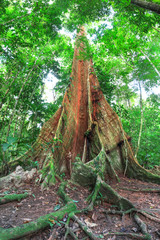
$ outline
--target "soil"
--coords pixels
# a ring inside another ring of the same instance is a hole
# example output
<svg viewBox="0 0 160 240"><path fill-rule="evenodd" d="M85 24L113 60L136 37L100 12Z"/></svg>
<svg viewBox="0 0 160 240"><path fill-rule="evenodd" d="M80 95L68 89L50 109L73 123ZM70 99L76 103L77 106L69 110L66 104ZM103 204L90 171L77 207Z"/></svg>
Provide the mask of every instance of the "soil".
<svg viewBox="0 0 160 240"><path fill-rule="evenodd" d="M40 185L36 184L34 179L33 181L20 187L21 188L9 190L5 189L0 191L0 196L4 193L23 193L26 191L31 193L29 197L19 202L11 202L0 206L0 227L6 228L14 227L34 220L41 216L57 210L63 206L62 200L58 197L57 192L60 183L58 182L48 190L42 191ZM84 214L78 214L79 219L85 223L100 239L116 240L120 239L127 240L132 238L121 236L107 236L108 231L109 232L141 233L138 227L129 214L121 216L116 214L106 214L104 210L117 210L116 207L106 202L100 194L93 211ZM148 183L133 179L128 179L122 176L120 179L120 183L110 181L110 185L122 196L129 199L137 209L142 209L157 216L160 220L160 193L150 192L135 192L122 189L120 188L137 189L144 189L149 188L156 189L160 189L159 185ZM53 240L64 239L65 231L64 225L67 220L67 216L65 216L62 222L57 223L44 231L36 233L35 235L25 237L20 239L27 240ZM67 194L73 199L76 204L78 209L86 208L88 204L85 200L92 190L69 183L66 189ZM155 222L139 214L140 218L146 223L149 234L151 235L153 240L157 240L160 239L160 223ZM77 223L71 221L70 226L74 229L78 239L84 239L85 235L79 227ZM68 239L74 239L68 236Z"/></svg>

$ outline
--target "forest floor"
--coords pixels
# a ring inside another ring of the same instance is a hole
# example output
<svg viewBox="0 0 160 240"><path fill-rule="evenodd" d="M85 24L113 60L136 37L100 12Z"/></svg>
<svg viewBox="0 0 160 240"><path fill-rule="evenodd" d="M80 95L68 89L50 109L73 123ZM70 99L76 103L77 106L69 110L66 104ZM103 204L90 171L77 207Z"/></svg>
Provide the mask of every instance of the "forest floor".
<svg viewBox="0 0 160 240"><path fill-rule="evenodd" d="M0 227L7 228L13 227L33 221L39 217L58 210L63 206L61 198L56 194L60 183L58 182L48 190L42 191L39 185L32 181L32 182L24 185L16 189L9 190L5 189L1 190L0 194L5 193L23 193L26 191L31 193L29 197L18 202L11 202L0 206ZM107 232L110 232L140 233L139 227L133 221L129 214L126 214L122 216L115 214L106 214L105 210L117 210L116 207L111 204L107 203L103 197L99 195L99 200L98 198L93 211L91 211L86 214L81 213L77 215L81 221L85 223L100 239L116 240L120 239L127 240L132 238L121 236L111 235L113 236L107 236ZM122 196L129 199L137 209L142 209L157 216L160 220L160 193L151 192L129 191L121 188L136 189L146 189L150 188L155 189L160 189L159 185L148 183L133 179L129 179L122 176L120 178L120 183L110 181L109 184ZM20 238L24 240L53 240L64 239L65 231L65 223L67 219L67 214L61 222L54 223L49 229L37 233L33 236L29 236ZM84 209L88 204L85 200L91 192L89 189L85 188L69 183L66 188L66 193L73 199L76 204L78 209ZM152 239L156 240L160 239L160 223L151 220L139 214L141 218L147 225L148 232L152 237ZM75 222L71 222L71 227L74 231L79 239L87 239L77 223ZM68 239L73 239L68 235Z"/></svg>

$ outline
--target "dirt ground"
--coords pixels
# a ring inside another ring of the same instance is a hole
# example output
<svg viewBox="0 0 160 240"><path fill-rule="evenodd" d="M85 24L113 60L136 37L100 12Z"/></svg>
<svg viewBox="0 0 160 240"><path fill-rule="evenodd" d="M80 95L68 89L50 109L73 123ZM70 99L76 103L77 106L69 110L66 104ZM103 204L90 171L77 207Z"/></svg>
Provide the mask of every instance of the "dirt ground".
<svg viewBox="0 0 160 240"><path fill-rule="evenodd" d="M39 217L58 210L63 206L62 200L58 197L57 192L60 183L58 182L48 190L42 191L39 185L33 181L17 189L8 190L4 189L0 191L0 196L4 193L23 193L26 191L32 193L29 197L18 202L13 202L2 205L0 205L0 227L7 228L13 227L33 221ZM110 232L140 233L139 227L134 222L129 214L121 216L116 214L106 214L104 210L117 210L114 206L106 202L103 196L99 196L93 211L89 212L86 214L81 214L77 215L81 221L85 223L100 239L116 240L120 239L127 240L132 238L121 236L111 235L113 236L107 236L107 232ZM160 186L155 184L147 183L132 179L128 179L122 176L120 183L117 183L110 181L110 185L121 195L131 201L137 209L142 209L157 216L160 220L160 193L137 192L125 190L120 188L139 189L144 189L149 188L160 189ZM53 240L64 239L65 231L64 223L67 221L67 214L62 221L41 232L36 233L34 236L29 236L20 239L27 240ZM85 208L88 204L85 200L92 191L89 189L71 184L70 183L66 189L67 194L73 199L79 209ZM145 217L139 214L140 218L146 223L149 234L151 235L153 240L157 240L160 239L160 224ZM79 239L87 239L77 223L71 221L70 225ZM68 236L68 240L74 239Z"/></svg>

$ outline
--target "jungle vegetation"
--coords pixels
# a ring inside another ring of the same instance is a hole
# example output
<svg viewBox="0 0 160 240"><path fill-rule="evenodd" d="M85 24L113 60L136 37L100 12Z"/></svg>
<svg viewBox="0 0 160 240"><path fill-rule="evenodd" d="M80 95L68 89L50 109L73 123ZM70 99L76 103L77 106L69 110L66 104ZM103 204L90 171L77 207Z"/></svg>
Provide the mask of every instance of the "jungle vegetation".
<svg viewBox="0 0 160 240"><path fill-rule="evenodd" d="M159 35L160 33L159 22L160 18L159 15L151 10L149 11L142 7L137 6L133 1L110 1L94 0L91 5L89 1L78 0L70 1L30 1L26 0L22 1L12 1L6 0L1 2L0 12L1 11L0 27L1 37L0 62L1 66L0 75L1 80L0 105L0 133L1 137L0 162L0 166L6 166L8 161L16 158L22 155L29 149L35 141L43 124L52 116L61 105L64 93L70 81L71 70L74 46L73 42L76 36L76 32L79 26L84 25L86 29L89 40L87 54L93 59L94 67L104 95L109 103L118 114L122 122L123 127L126 133L132 137L132 145L135 153L140 164L147 168L151 168L159 163L160 154L159 149L159 122L160 118L159 111L160 97L158 91L155 92L151 89L158 89L159 85L160 71L160 63L159 59L160 49ZM57 77L58 81L55 88L56 93L56 97L55 101L49 103L43 100L46 77L50 73ZM158 0L154 1L147 1L155 3L159 4ZM33 165L37 164L33 161Z"/></svg>

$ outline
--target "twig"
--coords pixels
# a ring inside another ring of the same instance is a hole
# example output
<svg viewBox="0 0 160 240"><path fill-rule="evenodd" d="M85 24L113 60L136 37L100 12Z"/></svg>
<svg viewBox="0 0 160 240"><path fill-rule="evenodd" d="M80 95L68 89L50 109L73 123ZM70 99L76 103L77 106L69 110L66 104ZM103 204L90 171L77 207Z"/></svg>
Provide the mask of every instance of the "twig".
<svg viewBox="0 0 160 240"><path fill-rule="evenodd" d="M160 34L160 30L152 26L152 28L159 32Z"/></svg>

